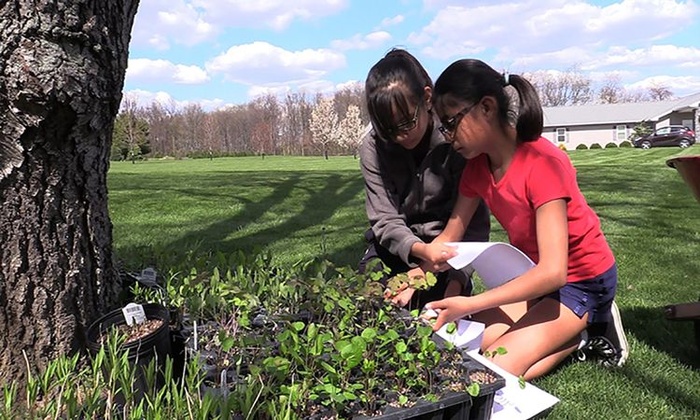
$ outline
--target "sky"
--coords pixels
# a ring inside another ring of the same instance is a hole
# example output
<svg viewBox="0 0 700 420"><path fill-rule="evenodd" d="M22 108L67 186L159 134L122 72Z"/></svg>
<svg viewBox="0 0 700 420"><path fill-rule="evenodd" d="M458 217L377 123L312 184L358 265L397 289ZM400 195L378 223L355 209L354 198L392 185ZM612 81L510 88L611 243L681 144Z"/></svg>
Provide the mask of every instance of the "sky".
<svg viewBox="0 0 700 420"><path fill-rule="evenodd" d="M500 71L515 73L539 71L564 71L575 68L598 84L614 74L626 89L642 89L653 84L665 86L678 97L700 91L700 0L539 0L517 1L482 0L141 0L133 27L124 94L144 106L156 101L182 107L195 103L208 110L246 103L264 94L283 95L287 93L327 94L354 84L363 85L369 69L393 47L404 48L417 57L434 80L451 63L462 58L478 58Z"/></svg>

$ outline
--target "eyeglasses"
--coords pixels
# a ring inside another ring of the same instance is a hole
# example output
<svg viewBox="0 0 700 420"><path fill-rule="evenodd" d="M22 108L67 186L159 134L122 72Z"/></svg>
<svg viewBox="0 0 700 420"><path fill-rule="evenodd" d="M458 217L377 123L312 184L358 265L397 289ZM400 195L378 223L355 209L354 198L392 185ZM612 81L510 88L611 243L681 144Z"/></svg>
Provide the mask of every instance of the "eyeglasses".
<svg viewBox="0 0 700 420"><path fill-rule="evenodd" d="M455 132L464 116L466 116L476 104L472 104L464 108L456 114L442 123L442 125L438 129L443 135L451 140Z"/></svg>
<svg viewBox="0 0 700 420"><path fill-rule="evenodd" d="M396 127L389 130L389 134L393 137L410 132L417 126L418 118L418 113L420 106L416 106L412 120L405 121L397 125Z"/></svg>

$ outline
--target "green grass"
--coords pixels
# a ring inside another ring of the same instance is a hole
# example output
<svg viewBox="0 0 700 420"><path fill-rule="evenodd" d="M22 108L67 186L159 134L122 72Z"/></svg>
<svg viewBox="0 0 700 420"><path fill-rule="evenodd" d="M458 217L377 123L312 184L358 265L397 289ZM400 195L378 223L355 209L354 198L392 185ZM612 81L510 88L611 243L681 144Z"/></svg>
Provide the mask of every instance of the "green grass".
<svg viewBox="0 0 700 420"><path fill-rule="evenodd" d="M622 149L571 151L570 155L578 171L579 183L591 206L599 213L605 233L618 260L620 280L617 298L631 345L631 357L623 368L609 371L588 362L566 365L535 383L561 400L549 417L554 419L609 418L637 419L660 418L700 418L700 356L690 322L672 322L664 319L663 305L696 301L700 295L700 206L677 172L664 164L667 158L680 154L677 148L648 150ZM338 265L356 265L364 249L363 233L367 226L359 161L349 157L281 157L269 156L207 160L157 161L112 164L109 175L109 196L116 254L130 270L185 259L189 254L259 249L270 250L281 263L291 263L322 254ZM504 233L495 222L492 240L504 240ZM699 154L699 145L682 153Z"/></svg>

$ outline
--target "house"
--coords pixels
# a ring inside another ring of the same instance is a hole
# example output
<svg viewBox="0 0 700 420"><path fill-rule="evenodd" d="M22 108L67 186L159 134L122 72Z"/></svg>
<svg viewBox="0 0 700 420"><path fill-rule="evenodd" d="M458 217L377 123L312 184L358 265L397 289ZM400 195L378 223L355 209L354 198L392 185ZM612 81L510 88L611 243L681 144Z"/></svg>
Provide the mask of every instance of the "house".
<svg viewBox="0 0 700 420"><path fill-rule="evenodd" d="M651 102L550 107L544 107L544 125L543 136L556 144L569 150L575 149L580 145L590 146L596 144L605 147L610 144L618 145L629 138L636 126L642 123L648 124L650 128L655 129L670 125L683 125L692 129L698 137L700 129L700 92L677 99Z"/></svg>

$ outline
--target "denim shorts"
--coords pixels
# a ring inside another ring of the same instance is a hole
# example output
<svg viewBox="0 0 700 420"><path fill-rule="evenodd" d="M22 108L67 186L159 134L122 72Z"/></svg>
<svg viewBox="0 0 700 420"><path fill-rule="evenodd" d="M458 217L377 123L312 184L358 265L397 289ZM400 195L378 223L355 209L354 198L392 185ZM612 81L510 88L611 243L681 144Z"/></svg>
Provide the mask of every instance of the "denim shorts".
<svg viewBox="0 0 700 420"><path fill-rule="evenodd" d="M558 301L570 309L581 319L588 312L587 324L600 323L604 323L609 321L612 302L615 296L617 287L617 267L614 263L613 266L602 274L591 279L583 280L575 282L570 282L558 290L549 294L544 296Z"/></svg>

